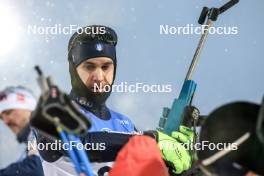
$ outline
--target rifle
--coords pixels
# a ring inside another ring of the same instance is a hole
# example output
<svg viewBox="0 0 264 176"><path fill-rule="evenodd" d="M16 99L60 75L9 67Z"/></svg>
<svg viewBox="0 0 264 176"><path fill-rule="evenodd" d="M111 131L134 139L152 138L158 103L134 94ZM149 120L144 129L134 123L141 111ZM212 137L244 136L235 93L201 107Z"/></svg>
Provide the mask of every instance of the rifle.
<svg viewBox="0 0 264 176"><path fill-rule="evenodd" d="M157 129L171 136L171 132L177 130L181 124L189 126L191 120L193 123L194 128L199 120L199 112L195 111L192 114L190 120L190 116L184 116L184 113L187 107L191 106L194 95L196 90L197 84L196 82L192 80L192 76L195 68L197 64L201 52L204 46L206 39L208 35L208 30L213 24L217 20L218 16L239 2L239 0L232 0L218 8L213 8L203 7L203 8L198 21L199 24L203 25L207 17L207 21L201 37L190 65L182 87L178 98L174 99L173 103L171 108L165 107L163 109L162 115L159 122L159 126Z"/></svg>
<svg viewBox="0 0 264 176"><path fill-rule="evenodd" d="M40 68L37 65L35 68L39 76L37 80L42 92L37 108L32 114L31 125L38 130L43 133L53 138L60 138L65 145L70 146L66 151L74 165L76 171L78 175L84 174L87 176L93 176L92 168L87 155L85 151L78 149L76 144L82 144L79 137L87 135L88 130L91 126L91 122L79 111L79 109L66 94L60 91L56 85L52 81L51 77L44 77ZM73 141L75 145L71 146Z"/></svg>

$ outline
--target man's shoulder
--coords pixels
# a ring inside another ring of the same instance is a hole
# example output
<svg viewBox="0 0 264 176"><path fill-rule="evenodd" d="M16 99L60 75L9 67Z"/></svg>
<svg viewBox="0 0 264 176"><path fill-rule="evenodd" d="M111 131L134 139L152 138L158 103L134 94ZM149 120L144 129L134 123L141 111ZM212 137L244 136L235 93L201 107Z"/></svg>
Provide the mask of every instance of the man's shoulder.
<svg viewBox="0 0 264 176"><path fill-rule="evenodd" d="M110 113L113 115L112 118L122 119L123 120L127 120L131 121L129 117L125 115L115 111L111 109L109 109Z"/></svg>

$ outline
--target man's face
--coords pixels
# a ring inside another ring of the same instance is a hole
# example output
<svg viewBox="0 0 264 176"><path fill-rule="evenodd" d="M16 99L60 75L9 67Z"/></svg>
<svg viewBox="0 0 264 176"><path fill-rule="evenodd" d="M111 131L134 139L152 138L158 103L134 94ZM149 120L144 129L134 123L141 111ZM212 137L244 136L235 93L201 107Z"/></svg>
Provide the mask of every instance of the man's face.
<svg viewBox="0 0 264 176"><path fill-rule="evenodd" d="M77 67L77 71L79 75L79 76L83 82L92 92L96 92L98 93L103 92L104 89L98 89L99 86L111 85L113 81L114 67L113 60L107 57L95 57L97 58L92 58L87 60L83 62Z"/></svg>
<svg viewBox="0 0 264 176"><path fill-rule="evenodd" d="M31 112L32 111L21 109L11 109L9 110L3 111L0 115L1 118L6 125L16 134L17 134L25 127L27 123L29 123Z"/></svg>

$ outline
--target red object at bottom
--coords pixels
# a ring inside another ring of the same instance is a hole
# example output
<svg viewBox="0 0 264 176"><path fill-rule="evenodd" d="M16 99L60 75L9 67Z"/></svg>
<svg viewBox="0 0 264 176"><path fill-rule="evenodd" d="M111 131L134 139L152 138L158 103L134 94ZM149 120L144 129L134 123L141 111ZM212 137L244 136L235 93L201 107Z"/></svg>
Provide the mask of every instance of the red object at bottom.
<svg viewBox="0 0 264 176"><path fill-rule="evenodd" d="M118 155L112 170L110 171L109 176L169 176L167 168L163 160L162 161L162 156L155 140L147 136L133 136L129 141L121 150Z"/></svg>

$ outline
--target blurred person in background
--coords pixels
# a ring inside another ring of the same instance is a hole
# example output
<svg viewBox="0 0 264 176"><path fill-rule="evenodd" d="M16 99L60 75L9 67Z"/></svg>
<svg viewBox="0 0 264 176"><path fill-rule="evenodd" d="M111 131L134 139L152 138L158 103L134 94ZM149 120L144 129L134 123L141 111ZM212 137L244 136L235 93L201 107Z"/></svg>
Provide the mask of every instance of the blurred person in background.
<svg viewBox="0 0 264 176"><path fill-rule="evenodd" d="M29 147L34 145L28 145L29 140L34 144L34 137L33 132L30 127L29 124L31 113L36 107L36 99L33 94L30 90L26 88L21 86L15 87L8 87L1 91L0 92L0 117L4 124L7 125L16 136L19 143L26 143ZM0 176L26 176L30 175L31 176L44 176L41 161L37 151L34 147L29 150L28 147L18 160L5 168L0 169Z"/></svg>

